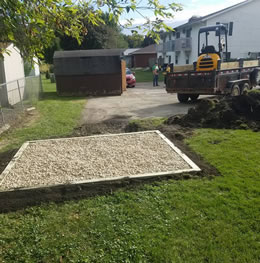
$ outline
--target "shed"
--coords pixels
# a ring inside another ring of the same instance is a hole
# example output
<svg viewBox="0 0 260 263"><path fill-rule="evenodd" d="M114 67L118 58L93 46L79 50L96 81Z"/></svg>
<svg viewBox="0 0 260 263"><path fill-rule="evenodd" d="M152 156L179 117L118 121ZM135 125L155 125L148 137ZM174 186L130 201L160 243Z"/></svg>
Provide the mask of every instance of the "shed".
<svg viewBox="0 0 260 263"><path fill-rule="evenodd" d="M132 53L134 63L134 67L152 67L152 65L156 62L157 58L157 55L156 44L154 44L138 50Z"/></svg>
<svg viewBox="0 0 260 263"><path fill-rule="evenodd" d="M118 49L97 49L95 50L87 50L65 51L56 51L54 54L54 71L56 79L57 89L58 94L64 96L68 95L85 96L92 95L90 96L111 95L121 95L124 90L126 85L125 68L125 62L121 60L122 50Z"/></svg>

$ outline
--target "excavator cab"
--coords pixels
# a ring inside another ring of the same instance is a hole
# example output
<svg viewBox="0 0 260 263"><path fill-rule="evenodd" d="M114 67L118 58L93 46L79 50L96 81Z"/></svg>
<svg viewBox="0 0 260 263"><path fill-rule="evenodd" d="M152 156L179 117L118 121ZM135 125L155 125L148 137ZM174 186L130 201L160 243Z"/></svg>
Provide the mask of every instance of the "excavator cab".
<svg viewBox="0 0 260 263"><path fill-rule="evenodd" d="M196 63L195 62L195 67L196 71L211 71L215 70L220 69L221 61L224 61L223 55L225 51L226 56L225 57L225 62L227 59L227 55L228 51L227 46L227 30L226 26L222 24L217 24L219 25L204 27L200 28L198 35L198 59ZM217 37L217 42L216 40Z"/></svg>

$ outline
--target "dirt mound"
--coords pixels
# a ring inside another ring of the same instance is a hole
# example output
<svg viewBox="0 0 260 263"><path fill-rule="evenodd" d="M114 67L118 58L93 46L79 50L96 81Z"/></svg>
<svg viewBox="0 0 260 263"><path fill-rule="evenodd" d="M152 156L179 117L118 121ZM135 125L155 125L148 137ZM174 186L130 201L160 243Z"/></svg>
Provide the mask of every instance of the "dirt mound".
<svg viewBox="0 0 260 263"><path fill-rule="evenodd" d="M125 128L125 127L128 123L128 120L125 118L111 118L111 119L98 123L87 123L80 126L74 129L73 133L71 135L72 137L77 136L86 136L103 134L107 134L112 133L110 134L120 133L124 132Z"/></svg>
<svg viewBox="0 0 260 263"><path fill-rule="evenodd" d="M5 152L0 153L0 175L14 156L18 150L19 149L14 149L16 150L12 150Z"/></svg>
<svg viewBox="0 0 260 263"><path fill-rule="evenodd" d="M178 124L182 126L189 127L219 128L246 129L251 129L255 131L260 131L260 92L254 91L244 95L235 97L226 97L219 99L215 98L205 99L201 100L199 104L193 108L189 109L188 113L183 116L173 116L169 118L166 122L166 124Z"/></svg>

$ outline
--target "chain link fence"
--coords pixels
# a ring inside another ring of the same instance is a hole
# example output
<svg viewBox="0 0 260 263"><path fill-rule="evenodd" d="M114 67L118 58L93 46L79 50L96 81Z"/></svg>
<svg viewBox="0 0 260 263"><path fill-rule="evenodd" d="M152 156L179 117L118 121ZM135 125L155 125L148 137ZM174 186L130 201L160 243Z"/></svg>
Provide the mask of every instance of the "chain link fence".
<svg viewBox="0 0 260 263"><path fill-rule="evenodd" d="M41 91L42 91L41 76L33 76L31 77L27 77L13 81L1 84L0 87L0 128L7 124L11 125L23 114L25 113L27 109L35 105L35 104L39 99Z"/></svg>

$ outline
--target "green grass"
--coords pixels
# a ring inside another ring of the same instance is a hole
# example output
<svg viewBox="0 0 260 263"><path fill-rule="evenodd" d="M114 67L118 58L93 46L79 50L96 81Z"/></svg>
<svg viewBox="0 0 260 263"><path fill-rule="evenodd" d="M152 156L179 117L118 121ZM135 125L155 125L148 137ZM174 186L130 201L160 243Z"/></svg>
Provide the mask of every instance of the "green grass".
<svg viewBox="0 0 260 263"><path fill-rule="evenodd" d="M142 82L151 82L151 83L153 82L153 78L152 71L150 70L134 70L136 78L137 83ZM164 81L164 77L161 71L159 74L159 81Z"/></svg>
<svg viewBox="0 0 260 263"><path fill-rule="evenodd" d="M5 146L0 149L1 152L11 149L19 147L22 143L28 140L43 139L53 137L60 137L65 136L70 134L76 126L79 120L81 112L85 103L85 99L79 98L69 97L65 97L67 98L57 96L56 91L56 86L54 83L50 83L50 80L43 78L43 86L44 92L43 97L40 101L36 102L35 106L40 116L31 124L27 126L14 129L10 132L3 136L1 139Z"/></svg>
<svg viewBox="0 0 260 263"><path fill-rule="evenodd" d="M151 263L178 262L192 263L205 262L235 263L259 262L259 225L260 153L260 135L251 131L242 131L201 129L187 142L192 148L203 156L207 161L216 166L222 175L211 180L205 178L182 181L164 181L151 185L146 185L135 190L119 191L109 196L102 196L79 201L73 201L62 204L52 204L31 208L18 212L0 215L0 262L115 262L147 262Z"/></svg>

